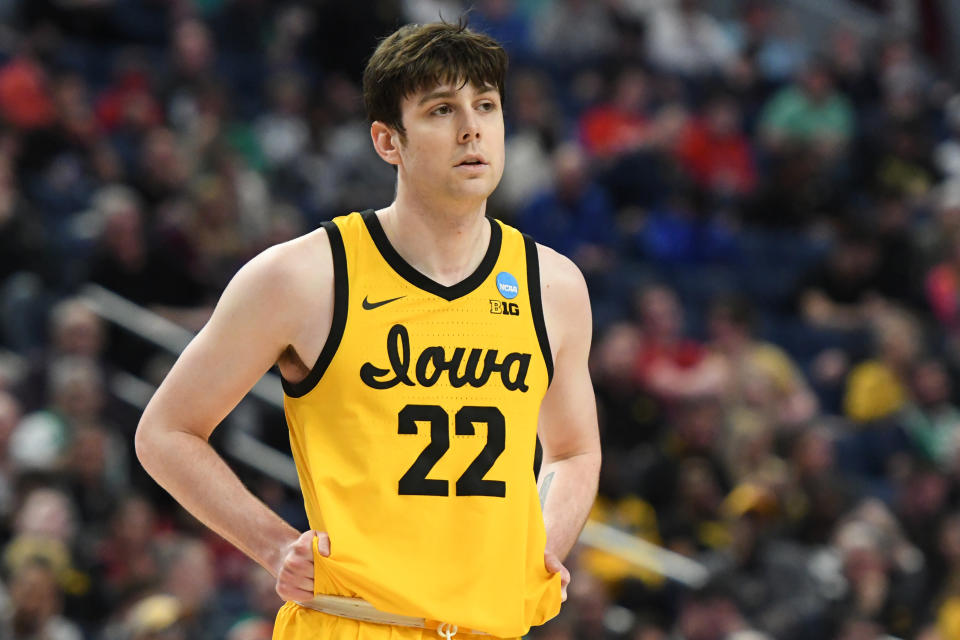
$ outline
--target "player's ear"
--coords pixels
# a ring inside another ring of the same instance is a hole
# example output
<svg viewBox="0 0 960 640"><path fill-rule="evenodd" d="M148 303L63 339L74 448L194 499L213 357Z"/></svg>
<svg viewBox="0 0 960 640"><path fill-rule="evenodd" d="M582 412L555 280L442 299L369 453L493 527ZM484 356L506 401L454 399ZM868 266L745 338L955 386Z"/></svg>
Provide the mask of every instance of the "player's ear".
<svg viewBox="0 0 960 640"><path fill-rule="evenodd" d="M400 133L395 129L380 121L374 121L371 125L371 136L375 150L382 159L392 165L399 165L400 161L399 149L402 141Z"/></svg>

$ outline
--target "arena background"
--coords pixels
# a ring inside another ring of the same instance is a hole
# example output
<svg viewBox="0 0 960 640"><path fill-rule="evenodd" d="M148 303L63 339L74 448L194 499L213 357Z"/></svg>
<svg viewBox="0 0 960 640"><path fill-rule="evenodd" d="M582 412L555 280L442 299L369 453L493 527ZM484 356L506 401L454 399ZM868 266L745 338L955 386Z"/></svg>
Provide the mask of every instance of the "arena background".
<svg viewBox="0 0 960 640"><path fill-rule="evenodd" d="M575 259L589 280L595 323L592 365L606 458L592 523L568 563L574 576L562 615L529 637L556 640L960 638L960 100L960 0L476 0L469 23L503 42L512 59L507 92L507 171L489 212ZM0 638L15 640L266 640L278 605L271 577L180 510L139 468L131 445L140 410L191 333L201 327L228 279L249 257L339 214L387 204L395 173L373 153L359 99L358 76L377 39L408 21L457 20L468 6L455 0L342 2L311 0L0 0ZM257 495L300 529L307 528L291 470L276 378L267 378L215 433L214 442Z"/></svg>

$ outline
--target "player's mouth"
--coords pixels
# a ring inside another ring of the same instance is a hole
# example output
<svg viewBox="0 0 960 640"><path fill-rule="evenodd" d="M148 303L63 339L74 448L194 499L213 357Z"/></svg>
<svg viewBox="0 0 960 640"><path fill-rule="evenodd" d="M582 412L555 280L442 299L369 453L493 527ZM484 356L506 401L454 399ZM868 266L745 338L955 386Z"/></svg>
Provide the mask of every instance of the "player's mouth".
<svg viewBox="0 0 960 640"><path fill-rule="evenodd" d="M489 165L488 164L482 155L474 154L465 156L455 167L460 168L465 168L469 170L479 170Z"/></svg>

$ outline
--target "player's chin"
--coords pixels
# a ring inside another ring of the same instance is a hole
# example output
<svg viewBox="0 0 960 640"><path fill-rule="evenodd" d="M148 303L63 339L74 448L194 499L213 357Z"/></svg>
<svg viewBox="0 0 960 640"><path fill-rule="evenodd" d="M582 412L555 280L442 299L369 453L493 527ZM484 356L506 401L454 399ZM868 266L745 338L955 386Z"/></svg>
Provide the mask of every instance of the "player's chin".
<svg viewBox="0 0 960 640"><path fill-rule="evenodd" d="M458 184L456 190L461 197L467 197L481 199L486 199L491 195L496 187L496 183L492 180L467 180Z"/></svg>

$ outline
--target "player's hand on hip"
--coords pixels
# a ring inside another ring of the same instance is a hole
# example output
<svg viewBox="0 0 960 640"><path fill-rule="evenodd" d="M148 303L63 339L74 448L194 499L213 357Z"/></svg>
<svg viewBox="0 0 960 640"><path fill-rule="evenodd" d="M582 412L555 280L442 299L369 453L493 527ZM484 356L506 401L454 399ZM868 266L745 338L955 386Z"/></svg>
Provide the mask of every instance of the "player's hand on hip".
<svg viewBox="0 0 960 640"><path fill-rule="evenodd" d="M330 553L330 541L326 533L320 533L310 530L305 532L294 542L289 545L285 551L282 563L277 574L276 587L277 594L285 601L306 601L314 598L314 571L313 542L316 537L320 554L327 557Z"/></svg>
<svg viewBox="0 0 960 640"><path fill-rule="evenodd" d="M544 560L546 568L549 573L554 574L559 572L561 576L561 602L567 600L567 586L570 581L570 574L566 567L562 564L556 555L550 551L544 551Z"/></svg>

